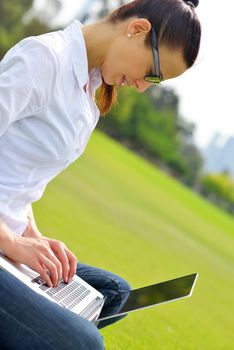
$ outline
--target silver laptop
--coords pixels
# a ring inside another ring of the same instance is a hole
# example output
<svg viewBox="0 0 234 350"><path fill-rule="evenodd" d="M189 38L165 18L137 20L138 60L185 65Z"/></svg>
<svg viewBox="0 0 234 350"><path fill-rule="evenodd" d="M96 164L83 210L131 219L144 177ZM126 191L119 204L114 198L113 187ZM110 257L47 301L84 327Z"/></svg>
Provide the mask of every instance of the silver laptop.
<svg viewBox="0 0 234 350"><path fill-rule="evenodd" d="M94 323L96 322L101 311L105 300L103 295L79 277L76 274L68 285L61 280L57 287L48 287L41 278L38 273L22 264L14 263L9 259L0 253L0 267L12 274L36 292L44 296L50 300L68 309Z"/></svg>

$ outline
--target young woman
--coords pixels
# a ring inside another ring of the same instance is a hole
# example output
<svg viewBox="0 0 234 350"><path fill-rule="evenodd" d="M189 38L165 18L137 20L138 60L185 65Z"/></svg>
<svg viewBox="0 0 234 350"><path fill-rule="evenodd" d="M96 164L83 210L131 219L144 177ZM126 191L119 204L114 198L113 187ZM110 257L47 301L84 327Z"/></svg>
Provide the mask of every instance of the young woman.
<svg viewBox="0 0 234 350"><path fill-rule="evenodd" d="M128 291L130 287L126 281L110 272L78 263L75 256L62 242L46 237L38 230L33 215L31 203L42 197L46 184L82 154L85 148L88 140L98 121L100 111L102 115L106 114L116 100L116 91L123 85L134 87L138 92L143 92L151 85L182 74L193 65L199 50L201 30L195 10L199 0L184 1L180 0L136 0L121 7L99 22L83 26L76 20L64 30L24 39L10 50L1 61L0 69L0 248L4 254L14 261L25 264L39 273L49 286L56 286L61 278L69 282L76 273L106 296L107 300L102 312L102 316L108 315L119 309L122 301L113 302L111 297L120 291ZM0 269L0 347L4 349L48 349L80 349L104 349L103 340L96 327L86 320L38 295L8 273ZM101 86L97 108L94 97L96 89ZM106 322L101 322L98 327L103 327L117 320L113 319Z"/></svg>

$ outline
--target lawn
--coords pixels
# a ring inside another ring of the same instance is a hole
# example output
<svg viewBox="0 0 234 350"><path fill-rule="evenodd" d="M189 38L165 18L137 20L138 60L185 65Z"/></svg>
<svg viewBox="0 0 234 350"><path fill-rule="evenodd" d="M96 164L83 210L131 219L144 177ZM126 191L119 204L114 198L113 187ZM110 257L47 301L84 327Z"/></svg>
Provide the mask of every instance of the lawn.
<svg viewBox="0 0 234 350"><path fill-rule="evenodd" d="M106 350L234 350L234 218L208 203L202 198L163 173L143 159L132 153L96 130L83 156L51 182L47 188L44 197L33 205L39 228L43 234L63 240L77 256L79 261L104 268L122 276L129 281L133 288L196 272L199 276L192 297L129 314L127 318L112 326L105 328L101 332L105 337Z"/></svg>

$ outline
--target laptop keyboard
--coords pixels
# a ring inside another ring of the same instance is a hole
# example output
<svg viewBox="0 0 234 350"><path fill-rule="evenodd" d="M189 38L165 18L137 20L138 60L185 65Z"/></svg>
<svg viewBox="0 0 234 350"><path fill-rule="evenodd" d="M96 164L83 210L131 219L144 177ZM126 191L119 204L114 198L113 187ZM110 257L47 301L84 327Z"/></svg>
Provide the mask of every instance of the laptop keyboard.
<svg viewBox="0 0 234 350"><path fill-rule="evenodd" d="M44 283L39 286L40 289L44 291L51 297L61 304L63 306L69 309L73 308L77 305L86 297L92 292L77 281L75 280L74 280L67 284L62 281L61 281L57 287L53 287L51 288L49 287L45 284Z"/></svg>

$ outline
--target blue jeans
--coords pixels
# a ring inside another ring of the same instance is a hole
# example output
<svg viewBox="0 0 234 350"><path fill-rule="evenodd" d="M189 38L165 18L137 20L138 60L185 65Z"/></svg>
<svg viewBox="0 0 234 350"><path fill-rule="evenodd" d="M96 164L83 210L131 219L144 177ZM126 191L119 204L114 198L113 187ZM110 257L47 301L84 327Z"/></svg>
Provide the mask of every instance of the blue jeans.
<svg viewBox="0 0 234 350"><path fill-rule="evenodd" d="M123 317L118 317L107 320L100 321L97 327L82 317L79 316L69 310L65 309L36 293L9 273L0 269L0 349L5 350L104 350L103 338L97 329L104 327L121 319ZM130 286L126 281L110 272L83 264L78 263L77 270L77 274L107 297L100 316L104 317L112 314L119 310L125 301L120 298L112 300L114 295L122 291L130 291Z"/></svg>

